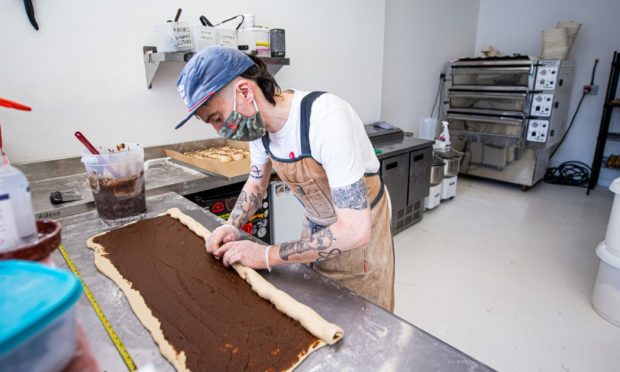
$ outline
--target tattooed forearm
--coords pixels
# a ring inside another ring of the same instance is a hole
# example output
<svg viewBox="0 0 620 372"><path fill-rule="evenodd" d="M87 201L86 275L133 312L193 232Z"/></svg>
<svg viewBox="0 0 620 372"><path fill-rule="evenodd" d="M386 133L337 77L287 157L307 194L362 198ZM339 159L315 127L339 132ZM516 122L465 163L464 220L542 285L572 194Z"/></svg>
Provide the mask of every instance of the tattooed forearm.
<svg viewBox="0 0 620 372"><path fill-rule="evenodd" d="M295 254L299 254L313 249L306 241L301 240L299 241L285 242L280 244L279 252L280 256L283 260L287 261L290 256Z"/></svg>
<svg viewBox="0 0 620 372"><path fill-rule="evenodd" d="M253 193L247 193L244 189L240 194L230 216L229 221L234 227L240 228L243 224L247 222L252 215L259 209L261 202L261 198L259 194Z"/></svg>
<svg viewBox="0 0 620 372"><path fill-rule="evenodd" d="M316 252L317 260L321 258L321 253L326 253L326 251L330 254L334 249L332 247L336 239L330 228L325 228L313 234L308 238L296 241L286 242L281 244L279 250L279 254L282 260L288 261L290 256L304 253L310 251Z"/></svg>
<svg viewBox="0 0 620 372"><path fill-rule="evenodd" d="M367 191L363 177L361 179L350 185L334 188L331 189L333 202L336 207L346 209L362 210L368 208L368 200Z"/></svg>

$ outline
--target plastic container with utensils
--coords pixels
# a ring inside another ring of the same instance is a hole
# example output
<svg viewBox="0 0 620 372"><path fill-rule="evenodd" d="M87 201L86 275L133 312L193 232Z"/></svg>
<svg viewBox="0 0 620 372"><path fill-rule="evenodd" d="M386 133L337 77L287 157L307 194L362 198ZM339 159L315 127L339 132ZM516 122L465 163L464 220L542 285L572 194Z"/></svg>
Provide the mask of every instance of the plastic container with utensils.
<svg viewBox="0 0 620 372"><path fill-rule="evenodd" d="M124 148L119 151L101 154L92 154L86 151L82 152L82 161L86 168L95 203L99 216L105 220L114 220L138 215L146 211L144 165L144 150L139 144L126 144Z"/></svg>
<svg viewBox="0 0 620 372"><path fill-rule="evenodd" d="M0 370L21 371L61 371L72 359L76 351L77 337L76 304L82 293L80 282L75 276L68 272L47 267L43 265L26 261L10 260L0 262L0 315Z"/></svg>
<svg viewBox="0 0 620 372"><path fill-rule="evenodd" d="M157 51L160 52L167 52L190 51L192 48L192 34L190 24L183 22L169 22L161 24L155 26L155 31Z"/></svg>

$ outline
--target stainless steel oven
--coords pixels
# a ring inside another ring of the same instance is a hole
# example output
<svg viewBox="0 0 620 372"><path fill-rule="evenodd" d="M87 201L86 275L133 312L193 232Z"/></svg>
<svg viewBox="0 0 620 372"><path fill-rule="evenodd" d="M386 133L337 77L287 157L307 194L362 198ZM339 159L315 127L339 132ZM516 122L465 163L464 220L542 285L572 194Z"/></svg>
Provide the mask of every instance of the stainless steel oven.
<svg viewBox="0 0 620 372"><path fill-rule="evenodd" d="M443 119L448 121L454 149L465 153L460 172L473 175L519 184L525 187L531 186L543 177L548 164L549 154L558 143L566 131L570 93L574 72L574 63L560 60L540 60L525 56L463 59L448 63L447 70L446 99L443 103Z"/></svg>

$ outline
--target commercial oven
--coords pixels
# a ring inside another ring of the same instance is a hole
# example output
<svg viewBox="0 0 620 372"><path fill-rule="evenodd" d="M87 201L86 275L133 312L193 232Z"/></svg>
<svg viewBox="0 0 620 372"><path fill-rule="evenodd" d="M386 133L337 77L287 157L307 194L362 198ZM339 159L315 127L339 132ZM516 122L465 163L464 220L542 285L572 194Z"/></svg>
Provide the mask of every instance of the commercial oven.
<svg viewBox="0 0 620 372"><path fill-rule="evenodd" d="M544 177L551 151L558 145L567 130L568 109L570 101L570 91L575 70L573 62L561 60L542 60L526 56L494 58L466 58L451 62L447 66L447 81L442 113L443 119L448 121L453 148L465 154L460 172L467 174L518 184L528 188Z"/></svg>

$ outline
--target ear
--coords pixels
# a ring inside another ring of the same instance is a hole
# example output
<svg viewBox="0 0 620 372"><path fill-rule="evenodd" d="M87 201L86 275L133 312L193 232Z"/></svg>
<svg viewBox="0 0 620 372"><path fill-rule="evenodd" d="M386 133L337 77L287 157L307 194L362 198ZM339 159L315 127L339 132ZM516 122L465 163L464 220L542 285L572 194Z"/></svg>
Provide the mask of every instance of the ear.
<svg viewBox="0 0 620 372"><path fill-rule="evenodd" d="M237 99L242 98L238 95L240 94L243 98L243 99L249 102L251 102L255 99L252 87L249 80L243 79L241 79L236 83L235 88L235 94L237 94Z"/></svg>

